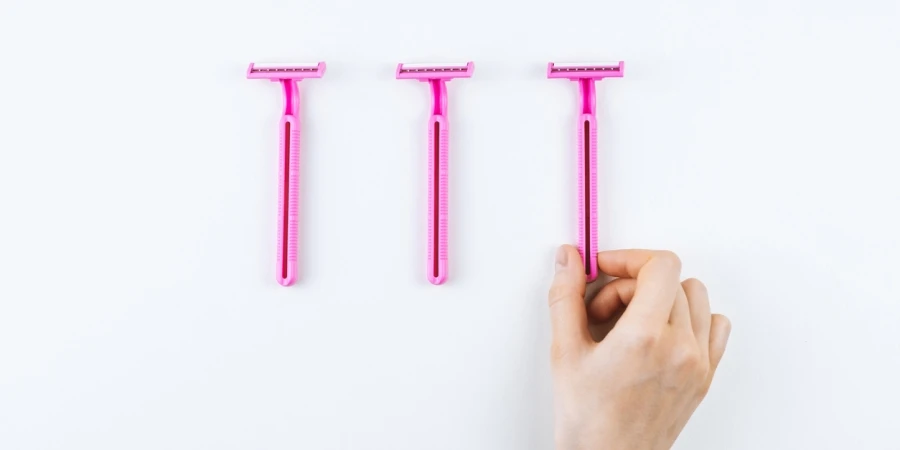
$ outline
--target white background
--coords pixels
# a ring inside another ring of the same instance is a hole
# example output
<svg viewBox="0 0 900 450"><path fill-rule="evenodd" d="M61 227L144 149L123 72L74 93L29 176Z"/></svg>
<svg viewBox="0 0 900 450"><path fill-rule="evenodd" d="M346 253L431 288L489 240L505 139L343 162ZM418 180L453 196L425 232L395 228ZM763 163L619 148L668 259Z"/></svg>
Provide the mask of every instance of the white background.
<svg viewBox="0 0 900 450"><path fill-rule="evenodd" d="M642 247L673 249L684 259L684 277L697 276L708 284L715 311L730 315L735 329L713 390L675 446L679 449L896 449L900 370L900 250L899 105L900 6L890 0L562 1L539 3L508 1L176 1L134 2L3 0L0 17L0 449L449 449L547 449L553 447L546 296L556 246L577 238L573 123L579 96L574 82L546 79L546 62L625 59L626 77L599 84L601 237L603 248ZM326 78L303 82L302 280L289 289L275 283L278 118L283 104L278 84L244 78L248 62L327 61ZM430 99L426 84L393 79L397 62L476 61L474 79L451 81L451 280L441 288L425 279L425 129Z"/></svg>

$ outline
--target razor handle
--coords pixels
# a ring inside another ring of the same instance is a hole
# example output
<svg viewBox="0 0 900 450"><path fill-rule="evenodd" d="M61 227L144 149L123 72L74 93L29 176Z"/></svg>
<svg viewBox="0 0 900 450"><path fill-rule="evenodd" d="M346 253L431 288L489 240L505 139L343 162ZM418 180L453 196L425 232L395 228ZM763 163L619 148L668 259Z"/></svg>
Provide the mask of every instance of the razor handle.
<svg viewBox="0 0 900 450"><path fill-rule="evenodd" d="M427 272L429 282L436 285L444 284L448 275L448 149L449 126L445 115L433 115L429 121L428 146L429 150L428 165L428 229Z"/></svg>
<svg viewBox="0 0 900 450"><path fill-rule="evenodd" d="M277 268L277 282L284 286L290 286L295 282L297 275L299 180L299 162L300 158L299 145L300 132L299 121L295 115L285 114L280 123L281 145L280 145L278 227Z"/></svg>
<svg viewBox="0 0 900 450"><path fill-rule="evenodd" d="M579 243L578 248L583 260L587 282L593 281L598 277L597 256L598 251L597 214L597 203L596 199L597 185L597 120L593 114L581 114L578 123L578 142L579 218Z"/></svg>

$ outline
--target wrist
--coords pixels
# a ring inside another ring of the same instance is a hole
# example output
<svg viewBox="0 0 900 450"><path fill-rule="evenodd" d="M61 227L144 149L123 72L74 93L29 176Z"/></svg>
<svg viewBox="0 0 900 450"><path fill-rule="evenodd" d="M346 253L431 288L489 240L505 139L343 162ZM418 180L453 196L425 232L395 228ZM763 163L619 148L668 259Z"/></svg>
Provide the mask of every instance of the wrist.
<svg viewBox="0 0 900 450"><path fill-rule="evenodd" d="M641 436L625 436L613 430L609 430L602 427L588 425L572 427L566 426L562 427L556 426L555 450L660 450Z"/></svg>

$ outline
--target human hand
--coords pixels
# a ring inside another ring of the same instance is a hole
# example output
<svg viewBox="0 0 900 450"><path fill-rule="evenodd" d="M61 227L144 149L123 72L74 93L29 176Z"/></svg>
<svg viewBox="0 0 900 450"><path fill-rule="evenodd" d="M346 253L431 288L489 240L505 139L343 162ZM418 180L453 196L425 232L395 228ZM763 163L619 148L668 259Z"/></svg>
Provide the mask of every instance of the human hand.
<svg viewBox="0 0 900 450"><path fill-rule="evenodd" d="M551 358L554 383L555 437L557 450L662 450L670 448L707 392L725 349L731 329L730 321L722 315L711 315L706 287L695 278L680 282L681 263L676 255L668 251L624 250L598 253L599 271L616 278L603 287L589 305L585 305L585 273L579 252L571 246L563 246L558 250L555 277L549 293L549 302L552 330ZM624 312L601 342L595 342L589 330L589 322L610 322L624 307Z"/></svg>

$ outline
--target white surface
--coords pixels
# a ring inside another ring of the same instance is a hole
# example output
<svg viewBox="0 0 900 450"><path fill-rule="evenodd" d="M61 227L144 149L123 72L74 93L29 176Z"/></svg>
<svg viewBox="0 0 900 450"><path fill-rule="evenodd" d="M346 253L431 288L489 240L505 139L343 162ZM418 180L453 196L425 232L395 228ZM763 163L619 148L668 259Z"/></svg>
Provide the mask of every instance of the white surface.
<svg viewBox="0 0 900 450"><path fill-rule="evenodd" d="M5 0L0 8L0 203L3 207L0 243L0 449L391 449L549 449L552 441L545 297L555 245L575 239L573 120L579 91L572 81L545 79L547 61L620 58L628 63L625 78L604 81L598 89L601 132L601 236L604 247L660 247L680 252L688 275L707 281L716 309L734 320L733 338L714 388L679 441L677 449L895 449L900 372L898 113L898 5L890 1L639 2L570 0L531 6L511 1L184 1L130 2ZM449 83L452 126L452 280L441 288L425 281L425 124L431 101L426 85L393 79L400 61L470 60L476 61L474 78ZM283 94L276 84L244 78L249 61L327 60L326 77L303 82L302 281L288 290L275 283L277 125ZM853 66L822 64L837 55L853 57Z"/></svg>

